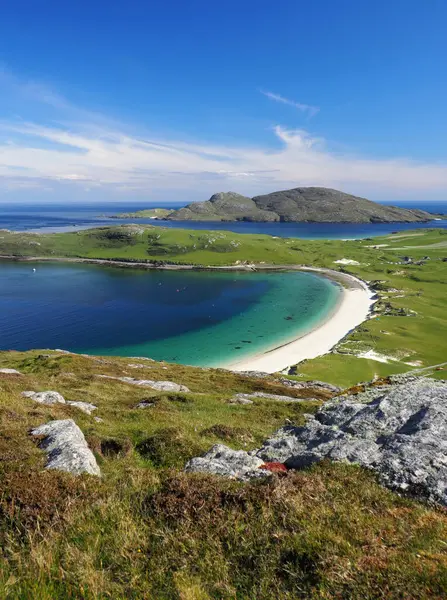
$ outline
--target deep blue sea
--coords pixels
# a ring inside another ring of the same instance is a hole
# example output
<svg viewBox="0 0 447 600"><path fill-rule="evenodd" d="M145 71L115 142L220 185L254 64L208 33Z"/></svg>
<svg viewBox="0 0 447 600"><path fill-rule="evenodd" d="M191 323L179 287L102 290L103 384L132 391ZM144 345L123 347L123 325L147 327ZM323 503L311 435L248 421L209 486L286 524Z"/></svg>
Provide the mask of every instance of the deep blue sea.
<svg viewBox="0 0 447 600"><path fill-rule="evenodd" d="M428 223L414 224L395 223L389 224L329 224L287 223L260 223L238 222L234 223L206 222L186 222L156 221L149 219L115 220L107 217L122 212L131 212L148 207L148 203L66 204L29 205L25 204L0 204L0 228L21 231L38 231L42 232L71 231L76 229L133 222L175 228L186 228L200 230L227 230L239 233L259 233L282 237L292 237L312 239L349 239L371 237L378 235L385 235L394 231L432 227L447 229L447 202L431 202L421 201L419 202L392 202L386 203L409 208L417 208L446 215L445 219ZM167 204L157 204L157 206L169 208L178 208L186 204L181 202Z"/></svg>
<svg viewBox="0 0 447 600"><path fill-rule="evenodd" d="M308 273L225 273L146 271L90 265L0 262L0 349L60 348L77 352L102 355L141 356L178 363L205 366L222 366L278 346L308 332L334 309L340 297L341 288L327 279Z"/></svg>

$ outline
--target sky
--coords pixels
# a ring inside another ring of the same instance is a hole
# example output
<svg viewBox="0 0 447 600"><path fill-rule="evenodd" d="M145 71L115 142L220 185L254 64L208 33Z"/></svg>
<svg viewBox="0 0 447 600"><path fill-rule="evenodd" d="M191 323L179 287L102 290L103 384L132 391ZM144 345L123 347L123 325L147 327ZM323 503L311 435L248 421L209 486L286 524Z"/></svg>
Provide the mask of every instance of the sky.
<svg viewBox="0 0 447 600"><path fill-rule="evenodd" d="M203 200L218 191L236 191L250 196L300 186L325 186L377 200L447 200L447 35L447 2L443 0L315 0L311 2L298 0L225 0L103 1L18 0L2 3L0 22L0 202L148 202Z"/></svg>

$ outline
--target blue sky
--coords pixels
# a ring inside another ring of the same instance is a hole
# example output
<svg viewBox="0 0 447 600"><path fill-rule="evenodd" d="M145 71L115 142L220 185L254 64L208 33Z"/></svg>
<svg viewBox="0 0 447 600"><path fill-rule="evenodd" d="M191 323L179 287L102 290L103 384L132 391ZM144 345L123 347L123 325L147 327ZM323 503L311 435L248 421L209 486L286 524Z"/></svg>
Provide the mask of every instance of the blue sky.
<svg viewBox="0 0 447 600"><path fill-rule="evenodd" d="M0 24L0 201L156 201L205 199L213 192L232 190L250 195L304 185L325 185L376 199L447 199L447 78L445 72L447 52L447 2L443 0L376 0L372 2L353 0L273 1L229 0L220 3L201 0L153 2L82 0L70 3L53 0L16 0L2 5Z"/></svg>

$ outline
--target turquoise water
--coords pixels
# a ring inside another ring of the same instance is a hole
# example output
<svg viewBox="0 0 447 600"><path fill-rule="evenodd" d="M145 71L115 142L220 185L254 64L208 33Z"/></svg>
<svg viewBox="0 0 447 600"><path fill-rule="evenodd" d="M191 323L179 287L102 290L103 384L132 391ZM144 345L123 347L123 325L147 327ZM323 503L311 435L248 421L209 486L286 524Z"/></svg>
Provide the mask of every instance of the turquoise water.
<svg viewBox="0 0 447 600"><path fill-rule="evenodd" d="M36 273L28 263L0 263L0 349L61 348L82 353L129 356L142 356L184 364L207 366L223 365L275 347L311 330L316 324L327 318L339 301L341 289L329 280L309 273L237 273L145 271L88 265L35 264Z"/></svg>

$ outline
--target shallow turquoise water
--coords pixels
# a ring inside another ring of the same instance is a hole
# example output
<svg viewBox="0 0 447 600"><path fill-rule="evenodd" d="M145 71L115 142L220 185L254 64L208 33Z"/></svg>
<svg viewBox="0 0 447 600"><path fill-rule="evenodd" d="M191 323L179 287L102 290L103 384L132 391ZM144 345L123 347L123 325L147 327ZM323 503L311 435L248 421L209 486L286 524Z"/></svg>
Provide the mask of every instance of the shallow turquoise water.
<svg viewBox="0 0 447 600"><path fill-rule="evenodd" d="M340 287L324 278L308 273L267 273L155 272L88 265L38 264L34 273L30 264L0 263L0 349L61 348L77 352L129 356L142 356L190 365L211 366L223 365L272 348L309 331L333 311L341 295Z"/></svg>

